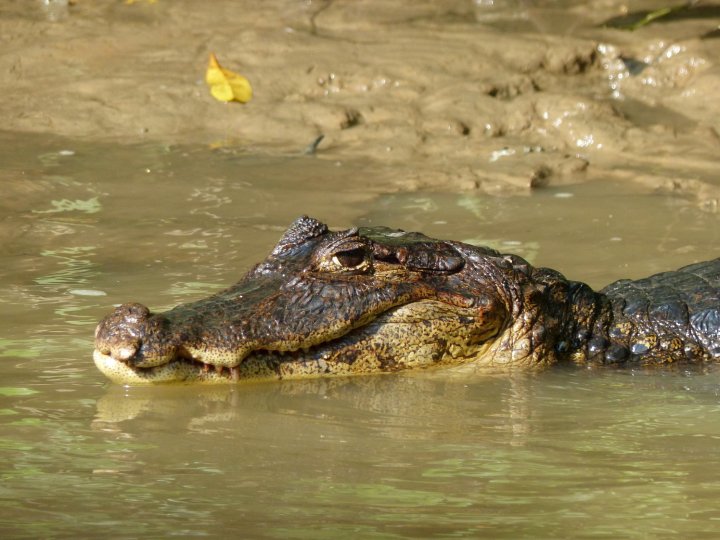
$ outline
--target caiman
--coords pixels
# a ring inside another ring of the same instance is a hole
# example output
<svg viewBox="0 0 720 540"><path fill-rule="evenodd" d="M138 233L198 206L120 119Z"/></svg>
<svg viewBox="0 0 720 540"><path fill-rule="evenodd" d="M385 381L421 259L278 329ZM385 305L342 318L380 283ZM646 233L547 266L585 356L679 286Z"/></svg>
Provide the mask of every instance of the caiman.
<svg viewBox="0 0 720 540"><path fill-rule="evenodd" d="M112 380L126 385L177 381L214 382L376 373L443 366L469 366L471 370L533 368L564 362L586 365L645 365L720 360L720 258L642 279L618 281L597 292L584 283L568 280L556 270L534 267L518 256L454 241L437 240L418 233L378 227L332 231L316 219L301 217L292 224L266 259L252 268L238 283L210 297L157 314L137 302L120 305L96 326L94 360L99 369Z"/></svg>

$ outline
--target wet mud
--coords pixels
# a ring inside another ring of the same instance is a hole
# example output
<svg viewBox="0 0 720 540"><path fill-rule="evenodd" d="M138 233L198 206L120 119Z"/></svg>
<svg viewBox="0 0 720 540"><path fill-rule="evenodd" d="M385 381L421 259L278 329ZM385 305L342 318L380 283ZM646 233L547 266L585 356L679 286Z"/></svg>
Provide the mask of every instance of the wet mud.
<svg viewBox="0 0 720 540"><path fill-rule="evenodd" d="M720 107L720 42L714 34L720 15L712 4L630 31L618 27L664 5L660 2L634 2L630 14L625 2L421 1L384 2L355 0L238 2L76 0L66 7L63 2L14 0L0 6L0 88L4 97L0 105L3 128L125 144L147 141L222 146L269 154L301 152L320 135L325 135L316 152L319 160L360 159L378 166L374 179L388 190L435 189L517 194L548 186L599 180L642 183L650 188L687 197L706 210L717 210L720 189L717 171ZM215 52L226 67L242 72L252 83L256 97L246 105L217 103L209 94L202 79L209 52Z"/></svg>

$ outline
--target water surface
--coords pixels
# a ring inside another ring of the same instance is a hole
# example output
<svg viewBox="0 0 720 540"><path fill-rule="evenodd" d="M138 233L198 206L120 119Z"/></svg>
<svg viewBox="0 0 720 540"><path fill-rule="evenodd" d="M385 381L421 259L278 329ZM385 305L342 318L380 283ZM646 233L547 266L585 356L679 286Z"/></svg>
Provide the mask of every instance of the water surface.
<svg viewBox="0 0 720 540"><path fill-rule="evenodd" d="M699 210L695 202L632 185L590 183L551 188L516 197L492 197L471 192L384 193L357 189L369 169L365 162L317 160L313 157L248 155L236 149L201 146L112 145L2 133L0 225L3 264L0 270L0 420L2 424L0 530L8 537L132 537L237 535L268 538L409 537L526 538L573 536L586 538L712 536L718 532L720 372L713 368L654 371L558 369L535 375L458 376L443 372L201 388L195 387L125 388L108 384L91 363L94 324L118 302L136 300L158 309L198 298L230 283L269 251L285 226L297 215L307 212L336 226L383 224L480 243L515 252L598 286L623 276L635 277L718 255L719 215Z"/></svg>

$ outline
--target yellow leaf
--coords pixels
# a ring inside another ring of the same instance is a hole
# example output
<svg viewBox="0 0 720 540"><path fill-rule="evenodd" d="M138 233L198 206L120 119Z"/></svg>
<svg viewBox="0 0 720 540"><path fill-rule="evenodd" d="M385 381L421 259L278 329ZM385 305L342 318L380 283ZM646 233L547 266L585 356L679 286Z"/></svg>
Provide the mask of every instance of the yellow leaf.
<svg viewBox="0 0 720 540"><path fill-rule="evenodd" d="M210 92L215 99L226 102L235 101L242 103L248 102L252 97L252 89L248 80L243 76L221 67L218 62L214 54L210 52L209 62L205 77L206 82L210 88Z"/></svg>

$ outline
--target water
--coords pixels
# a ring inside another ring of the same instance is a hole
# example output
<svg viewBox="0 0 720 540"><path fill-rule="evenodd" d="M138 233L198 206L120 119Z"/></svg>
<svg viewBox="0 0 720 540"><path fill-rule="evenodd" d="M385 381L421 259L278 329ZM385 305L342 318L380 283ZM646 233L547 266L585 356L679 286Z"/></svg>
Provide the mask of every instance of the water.
<svg viewBox="0 0 720 540"><path fill-rule="evenodd" d="M0 420L3 434L0 444L0 529L5 537L29 538L80 537L236 536L273 538L408 537L581 538L712 536L718 533L720 372L713 368L654 371L554 369L546 373L463 377L440 372L205 388L193 387L125 388L108 384L91 362L93 325L118 302L137 300L159 309L200 297L231 283L270 249L284 227L301 212L323 218L336 227L381 223L469 241L490 243L599 286L619 277L637 276L717 255L719 215L700 211L692 201L652 192L640 186L590 183L551 188L527 196L491 197L471 192L392 194L358 188L369 169L365 163L328 161L305 156L252 156L230 148L109 145L3 132L0 177L5 190L0 205L3 266L0 270Z"/></svg>
<svg viewBox="0 0 720 540"><path fill-rule="evenodd" d="M84 531L121 537L158 536L170 531L179 536L235 534L246 537L336 538L341 534L387 538L418 537L558 537L572 531L572 537L692 536L717 529L716 443L720 431L711 416L718 411L717 376L684 374L657 376L614 372L601 374L554 372L541 377L481 378L469 381L423 376L399 376L225 388L98 389L84 400L67 396L19 398L11 429L26 447L6 449L20 456L2 483L16 498L16 503L5 507L16 523L14 530L38 536Z"/></svg>

